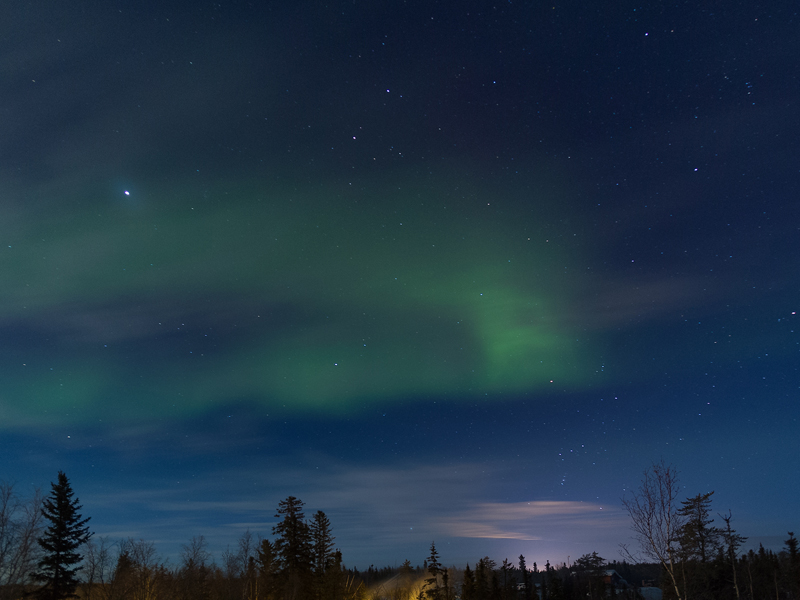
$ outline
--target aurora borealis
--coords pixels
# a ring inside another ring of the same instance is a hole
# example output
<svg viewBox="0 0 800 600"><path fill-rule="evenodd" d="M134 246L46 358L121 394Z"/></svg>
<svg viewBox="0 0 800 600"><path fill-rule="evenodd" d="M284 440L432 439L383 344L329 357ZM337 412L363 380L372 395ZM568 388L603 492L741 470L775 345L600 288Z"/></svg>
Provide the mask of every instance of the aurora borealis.
<svg viewBox="0 0 800 600"><path fill-rule="evenodd" d="M332 190L305 192L258 190L255 184L216 192L221 202L206 200L198 190L184 198L132 197L136 207L92 203L67 222L61 216L9 237L8 270L20 295L13 319L32 334L45 329L52 345L61 346L77 359L47 384L49 364L32 360L16 365L22 386L11 409L21 420L40 397L55 397L75 407L75 416L114 419L121 407L104 403L121 381L136 381L136 370L145 369L129 403L139 406L143 395L178 416L212 404L249 398L269 408L278 398L289 407L334 412L398 396L452 394L468 398L495 392L546 388L554 383L574 389L599 378L600 356L573 339L575 327L556 306L569 277L547 277L548 265L559 260L557 248L506 215L434 205L442 190L409 190L420 203L408 209L381 189L374 192L381 201L362 209L357 201L339 210L342 194ZM232 207L225 200L230 194L238 199ZM17 247L25 249L21 260L14 256ZM158 210L169 200L170 210Z"/></svg>
<svg viewBox="0 0 800 600"><path fill-rule="evenodd" d="M269 536L277 503L290 494L327 513L347 565L420 563L434 538L446 565L489 556L558 562L596 550L610 560L629 535L620 500L649 464L663 458L678 468L688 496L712 490L740 533L776 549L792 527L798 485L798 241L797 94L792 5L732 8L618 5L507 3L248 3L84 4L80 9L49 2L10 8L0 27L2 134L0 138L0 446L6 479L26 490L46 486L60 468L68 474L98 536L148 538L167 557L193 536L204 535L216 554L246 530Z"/></svg>

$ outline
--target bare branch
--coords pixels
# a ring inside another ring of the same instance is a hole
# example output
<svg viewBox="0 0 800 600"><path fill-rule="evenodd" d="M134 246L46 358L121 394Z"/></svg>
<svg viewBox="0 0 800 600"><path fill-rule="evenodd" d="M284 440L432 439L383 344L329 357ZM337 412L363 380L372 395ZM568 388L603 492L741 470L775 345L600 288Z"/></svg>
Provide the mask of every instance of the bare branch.
<svg viewBox="0 0 800 600"><path fill-rule="evenodd" d="M679 491L677 471L662 461L653 465L644 472L644 477L638 490L627 497L623 497L622 502L631 518L631 527L644 555L650 559L660 563L669 574L678 600L682 600L683 596L679 588L676 567L677 549L675 545L684 521L678 513L677 500Z"/></svg>

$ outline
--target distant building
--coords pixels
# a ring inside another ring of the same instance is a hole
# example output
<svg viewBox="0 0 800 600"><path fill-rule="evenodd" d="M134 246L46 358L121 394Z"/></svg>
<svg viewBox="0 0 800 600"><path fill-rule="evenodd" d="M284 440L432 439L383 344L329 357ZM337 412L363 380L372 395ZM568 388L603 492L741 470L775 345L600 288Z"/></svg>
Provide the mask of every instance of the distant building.
<svg viewBox="0 0 800 600"><path fill-rule="evenodd" d="M604 570L602 578L606 586L612 587L616 590L624 590L629 588L627 581L620 576L614 569Z"/></svg>
<svg viewBox="0 0 800 600"><path fill-rule="evenodd" d="M663 593L661 589L657 587L651 586L644 586L637 589L638 593L646 600L662 600Z"/></svg>

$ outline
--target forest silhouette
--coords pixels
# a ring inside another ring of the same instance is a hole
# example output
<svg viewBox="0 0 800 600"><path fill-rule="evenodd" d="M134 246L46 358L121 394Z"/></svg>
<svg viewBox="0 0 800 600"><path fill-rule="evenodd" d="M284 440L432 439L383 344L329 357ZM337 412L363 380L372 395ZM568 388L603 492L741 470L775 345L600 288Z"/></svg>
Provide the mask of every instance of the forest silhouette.
<svg viewBox="0 0 800 600"><path fill-rule="evenodd" d="M746 539L732 528L732 515L712 512L713 492L678 500L675 470L661 463L647 470L639 490L624 499L640 549L622 547L623 561L608 561L595 552L581 556L571 564L527 564L524 556L498 563L487 555L473 564L446 566L433 541L423 565L413 565L406 559L400 567L369 567L365 572L345 565L343 554L336 547L331 522L322 510L306 518L303 502L292 495L279 503L271 538L262 538L248 530L215 561L202 534L185 543L176 565L160 557L153 542L131 538L120 540L92 537L66 477L61 471L49 497L36 493L27 499L19 496L11 484L0 482L0 600L20 600L34 595L41 600L59 600L76 597L92 600L559 600L617 598L659 598L681 600L800 599L800 552L793 532L789 532L783 549L777 553L763 547L740 551Z"/></svg>

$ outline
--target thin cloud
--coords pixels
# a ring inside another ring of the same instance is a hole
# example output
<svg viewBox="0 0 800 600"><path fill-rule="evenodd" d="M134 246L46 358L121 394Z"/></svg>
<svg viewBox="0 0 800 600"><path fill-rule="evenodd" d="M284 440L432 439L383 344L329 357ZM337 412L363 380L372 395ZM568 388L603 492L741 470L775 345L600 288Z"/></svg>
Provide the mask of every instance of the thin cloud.
<svg viewBox="0 0 800 600"><path fill-rule="evenodd" d="M627 326L661 318L680 309L701 307L709 304L718 297L721 292L715 289L709 289L709 284L699 277L687 276L681 277L665 276L661 278L655 277L617 278L613 280L596 281L592 287L593 293L590 297L579 300L563 317L566 323L589 327L600 330L616 327Z"/></svg>
<svg viewBox="0 0 800 600"><path fill-rule="evenodd" d="M512 503L485 503L477 504L447 520L443 524L446 534L456 537L531 540L540 540L552 538L566 527L578 527L584 531L621 527L625 517L618 508L604 507L597 504L572 501L532 501Z"/></svg>
<svg viewBox="0 0 800 600"><path fill-rule="evenodd" d="M513 519L537 517L550 517L570 515L576 515L603 510L601 506L582 502L568 501L532 501L530 502L506 503L485 503L478 505L475 510L478 514L482 513L503 519Z"/></svg>
<svg viewBox="0 0 800 600"><path fill-rule="evenodd" d="M511 539L529 541L540 540L544 538L514 531L504 530L489 524L481 523L453 523L455 532L451 531L450 534L456 537L496 539Z"/></svg>

